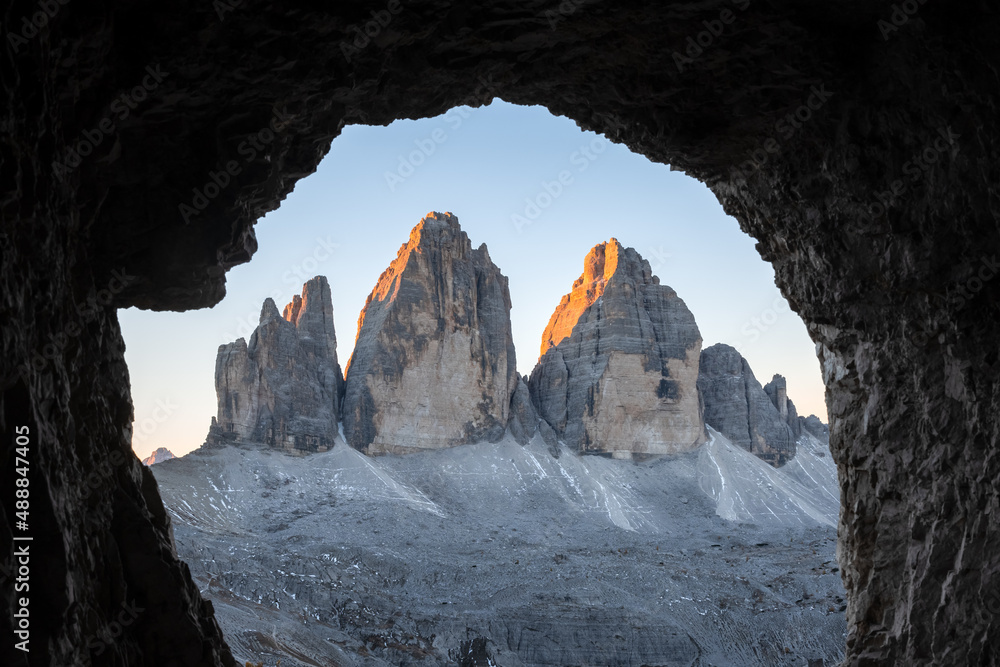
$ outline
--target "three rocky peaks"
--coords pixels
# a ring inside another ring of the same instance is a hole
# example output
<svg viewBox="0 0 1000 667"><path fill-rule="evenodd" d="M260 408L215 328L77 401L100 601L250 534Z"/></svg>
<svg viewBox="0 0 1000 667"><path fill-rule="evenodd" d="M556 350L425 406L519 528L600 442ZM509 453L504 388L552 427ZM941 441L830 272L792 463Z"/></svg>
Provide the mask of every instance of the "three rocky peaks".
<svg viewBox="0 0 1000 667"><path fill-rule="evenodd" d="M344 377L337 356L330 285L322 275L307 282L280 315L272 299L264 300L259 324L247 343L242 339L219 347L215 377L219 405L205 444L255 442L290 451L326 451L341 427L348 444L370 455L413 452L501 439L508 432L523 445L538 432L553 448L558 440L578 451L625 458L692 451L706 440L706 424L776 467L789 461L804 430L825 440L825 427L816 417L799 418L780 375L762 388L738 351L722 344L705 349L694 317L673 289L661 284L640 254L612 239L593 248L584 261L584 271L555 310L543 335L540 358L530 377L518 377L510 320L511 303L507 279L492 261L484 244L474 249L454 214L433 212L422 218L378 281L359 317L356 345Z"/></svg>

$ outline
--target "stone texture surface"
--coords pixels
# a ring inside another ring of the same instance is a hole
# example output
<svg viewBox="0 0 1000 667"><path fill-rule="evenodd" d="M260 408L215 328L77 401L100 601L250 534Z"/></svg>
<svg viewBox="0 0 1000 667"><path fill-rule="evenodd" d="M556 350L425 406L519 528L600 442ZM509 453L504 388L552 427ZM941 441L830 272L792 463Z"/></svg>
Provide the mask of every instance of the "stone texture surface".
<svg viewBox="0 0 1000 667"><path fill-rule="evenodd" d="M303 284L301 296L296 294L280 316L273 299L267 298L263 303L259 324L251 336L249 344L243 339L219 347L215 372L218 412L213 420L205 443L210 446L231 442L261 443L294 452L325 451L333 446L338 427L339 406L343 395L344 382L337 356L331 290L326 277L318 276Z"/></svg>
<svg viewBox="0 0 1000 667"><path fill-rule="evenodd" d="M518 378L515 389L511 398L511 404L508 422L508 428L518 443L524 445L530 440L538 429L540 418L531 400L526 378Z"/></svg>
<svg viewBox="0 0 1000 667"><path fill-rule="evenodd" d="M583 452L607 453L627 459L636 454L664 454L690 450L705 441L704 423L696 384L702 339L692 314L676 293L653 276L648 263L632 248L625 248L615 239L595 246L584 260L584 272L555 310L543 334L540 360L530 376L529 389L540 414L565 443Z"/></svg>
<svg viewBox="0 0 1000 667"><path fill-rule="evenodd" d="M706 183L774 268L776 282L818 345L828 393L831 446L842 480L841 563L849 598L847 664L996 665L1000 631L999 419L1000 237L995 210L1000 174L997 11L981 3L926 3L902 16L889 0L867 3L737 2L523 3L411 1L368 43L345 53L382 3L176 3L129 8L112 3L68 3L40 31L21 33L38 4L15 0L4 11L8 47L0 57L3 131L0 135L0 341L0 387L9 425L26 419L37 427L35 482L34 528L53 537L45 594L36 598L40 639L51 649L32 657L41 664L77 664L85 658L89 633L118 613L126 591L162 601L103 654L109 664L214 664L229 663L208 611L173 552L157 492L134 460L108 472L107 460L116 453L131 461L128 377L114 308L132 306L179 310L211 305L223 298L226 269L250 259L256 247L252 224L312 172L344 125L433 116L459 104L481 105L496 97L520 104L537 104ZM194 216L180 212L228 161L237 161L239 173ZM159 74L152 91L123 118L108 109L121 93L141 84L148 67ZM700 53L684 51L726 9L733 19ZM239 146L267 127L281 111L274 138L241 155ZM72 155L105 118L113 123L88 156ZM4 517L2 543L11 537L9 516ZM9 615L3 614L0 631L9 637Z"/></svg>
<svg viewBox="0 0 1000 667"><path fill-rule="evenodd" d="M150 466L174 458L173 453L168 449L164 447L160 447L153 451L149 456L142 460L143 465Z"/></svg>
<svg viewBox="0 0 1000 667"><path fill-rule="evenodd" d="M351 445L370 454L401 453L466 444L482 440L499 440L505 431L518 378L509 318L511 306L507 280L489 257L485 244L474 250L455 216L449 213L430 213L417 224L393 261L380 278L359 317L357 340L348 368L343 408L345 436Z"/></svg>
<svg viewBox="0 0 1000 667"><path fill-rule="evenodd" d="M755 377L748 363L736 349L724 344L716 344L701 351L698 387L703 399L705 422L727 437L731 442L743 448L776 467L782 466L795 455L796 436Z"/></svg>
<svg viewBox="0 0 1000 667"><path fill-rule="evenodd" d="M810 415L802 419L802 427L804 431L809 433L821 441L829 444L829 425L823 422L815 415Z"/></svg>
<svg viewBox="0 0 1000 667"><path fill-rule="evenodd" d="M806 667L806 658L824 658L830 667L843 652L843 588L835 565L836 527L811 521L781 482L794 484L805 498L820 499L780 471L772 471L773 489L733 465L753 457L735 446L716 453L710 469L701 450L639 463L578 455L563 447L557 459L537 439L524 447L505 437L504 441L430 451L417 456L368 457L341 444L328 452L293 458L271 451L231 447L204 449L152 469L173 522L177 547L202 591L213 602L219 622L237 658L274 667L369 667ZM719 504L705 492L724 477L724 486L740 496L741 524L722 518ZM836 487L836 467L809 468L818 483ZM466 644L474 637L487 644L490 652L473 661Z"/></svg>
<svg viewBox="0 0 1000 667"><path fill-rule="evenodd" d="M803 431L803 418L799 417L793 401L788 397L787 380L779 374L775 374L770 382L763 386L763 389L785 423L791 431L794 439L798 439Z"/></svg>

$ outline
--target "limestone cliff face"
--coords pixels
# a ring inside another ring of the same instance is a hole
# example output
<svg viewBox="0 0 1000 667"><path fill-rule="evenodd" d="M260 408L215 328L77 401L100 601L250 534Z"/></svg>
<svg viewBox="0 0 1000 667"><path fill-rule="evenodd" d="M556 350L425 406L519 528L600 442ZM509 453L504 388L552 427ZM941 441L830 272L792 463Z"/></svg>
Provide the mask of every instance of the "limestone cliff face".
<svg viewBox="0 0 1000 667"><path fill-rule="evenodd" d="M244 338L219 347L215 377L219 415L213 420L207 440L208 445L226 442L257 442L292 451L324 451L332 446L338 426L339 403L343 393L343 378L337 357L331 292L326 277L318 276L304 284L301 296L296 295L280 315L273 300L268 297L263 304L259 324L247 344Z"/></svg>
<svg viewBox="0 0 1000 667"><path fill-rule="evenodd" d="M647 263L633 248L625 248L615 239L595 246L585 259L583 275L573 284L572 291L561 300L543 334L540 360L531 374L529 389L541 416L565 442L583 452L608 453L624 458L636 454L664 454L692 449L706 439L696 382L702 340L693 316L671 287L660 285Z"/></svg>
<svg viewBox="0 0 1000 667"><path fill-rule="evenodd" d="M783 377L777 375L765 388L757 381L748 363L736 349L724 344L716 344L702 351L698 387L703 397L705 422L736 444L776 467L782 466L795 455L797 435L789 425L790 415L794 415L794 407L787 398L787 391ZM797 414L793 420L798 427Z"/></svg>
<svg viewBox="0 0 1000 667"><path fill-rule="evenodd" d="M475 250L451 213L430 213L417 224L393 261L379 279L359 318L357 342L347 370L343 422L348 443L369 454L400 453L439 448L501 438L507 426L512 398L518 379L509 315L511 305L507 281L490 258L484 244Z"/></svg>
<svg viewBox="0 0 1000 667"><path fill-rule="evenodd" d="M796 440L803 434L805 419L799 416L793 402L788 396L786 378L779 374L775 374L770 382L764 385L763 389L779 413L779 415L789 428Z"/></svg>
<svg viewBox="0 0 1000 667"><path fill-rule="evenodd" d="M510 412L508 420L508 429L517 442L526 445L536 432L540 419L531 401L530 394L525 378L517 378L515 389L511 398Z"/></svg>

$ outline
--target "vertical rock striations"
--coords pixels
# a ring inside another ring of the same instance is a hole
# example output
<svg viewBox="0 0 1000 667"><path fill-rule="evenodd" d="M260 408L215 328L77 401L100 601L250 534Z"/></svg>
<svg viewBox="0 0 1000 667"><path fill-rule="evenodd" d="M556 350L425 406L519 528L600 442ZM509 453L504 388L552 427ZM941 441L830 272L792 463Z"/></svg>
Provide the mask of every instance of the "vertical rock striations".
<svg viewBox="0 0 1000 667"><path fill-rule="evenodd" d="M518 443L525 444L532 438L538 426L540 418L531 401L530 393L525 378L517 378L516 386L511 399L508 427L509 431Z"/></svg>
<svg viewBox="0 0 1000 667"><path fill-rule="evenodd" d="M736 349L724 344L716 344L701 352L698 387L703 399L705 422L720 432L731 441L776 467L780 467L794 456L797 437L785 419L794 412L794 408L788 400L783 377L777 375L766 391L756 379L749 365Z"/></svg>
<svg viewBox="0 0 1000 667"><path fill-rule="evenodd" d="M220 346L217 357L215 378L218 401L218 417L213 419L207 440L208 445L226 442L256 442L291 451L324 451L333 445L338 426L340 400L343 394L343 378L337 357L331 292L326 277L318 276L304 284L301 296L295 296L280 315L273 300L269 298L263 303L259 324L247 344L244 339Z"/></svg>
<svg viewBox="0 0 1000 667"><path fill-rule="evenodd" d="M770 382L762 388L778 411L781 418L788 426L796 440L803 434L803 419L799 417L794 404L787 394L787 383L786 378L779 374L775 374Z"/></svg>
<svg viewBox="0 0 1000 667"><path fill-rule="evenodd" d="M346 438L351 445L370 454L410 452L423 449L435 449L502 437L505 431L518 378L509 315L511 305L507 281L490 258L485 244L475 250L451 213L430 213L416 225L395 259L379 279L360 316L356 346L348 366L343 420Z"/></svg>
<svg viewBox="0 0 1000 667"><path fill-rule="evenodd" d="M585 259L584 272L553 313L542 339L541 356L529 380L531 394L542 418L548 422L563 441L582 452L607 453L626 458L634 454L663 454L692 449L704 441L705 431L696 383L702 339L693 316L676 293L653 276L648 263L632 248L624 248L616 239L595 246Z"/></svg>

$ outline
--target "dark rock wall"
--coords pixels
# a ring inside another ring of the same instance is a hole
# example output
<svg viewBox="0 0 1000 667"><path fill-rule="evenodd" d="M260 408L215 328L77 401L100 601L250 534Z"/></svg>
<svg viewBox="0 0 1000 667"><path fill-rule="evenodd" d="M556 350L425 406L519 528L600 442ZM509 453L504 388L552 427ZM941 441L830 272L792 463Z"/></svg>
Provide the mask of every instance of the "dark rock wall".
<svg viewBox="0 0 1000 667"><path fill-rule="evenodd" d="M3 322L0 382L5 408L4 457L10 464L10 423L35 420L34 528L49 531L47 591L38 597L38 665L82 662L88 633L109 620L133 594L147 599L149 610L100 659L115 665L229 664L209 614L171 550L165 516L155 490L128 449L131 408L115 307L181 309L214 305L223 295L225 270L253 255L253 220L277 206L298 179L312 172L343 125L436 115L459 103L478 104L493 98L545 106L658 162L668 163L706 182L775 269L777 283L819 346L831 419L830 438L842 481L841 566L849 596L848 664L998 664L1000 565L998 422L1000 413L1000 279L998 80L998 10L984 3L730 1L700 2L345 2L325 8L300 2L58 3L40 31L29 26L42 5L22 0L5 6L0 137L0 318ZM12 512L5 497L0 558L9 566ZM127 462L107 467L115 453Z"/></svg>
<svg viewBox="0 0 1000 667"><path fill-rule="evenodd" d="M235 664L214 620L211 603L202 599L186 565L177 559L170 522L152 474L131 452L131 411L129 378L123 355L125 349L113 308L99 305L101 290L69 268L76 264L55 241L37 238L37 227L4 219L2 269L4 309L2 419L4 480L0 529L0 588L2 597L0 665L188 665L204 667ZM15 650L11 626L17 598L29 598L29 654ZM27 530L22 529L15 504L15 467L29 470ZM27 465L17 460L15 433L28 428ZM28 545L27 581L12 553ZM31 360L31 370L20 378L17 360ZM29 588L13 589L16 574ZM20 328L6 326L16 312ZM30 536L32 540L12 543L12 536Z"/></svg>

